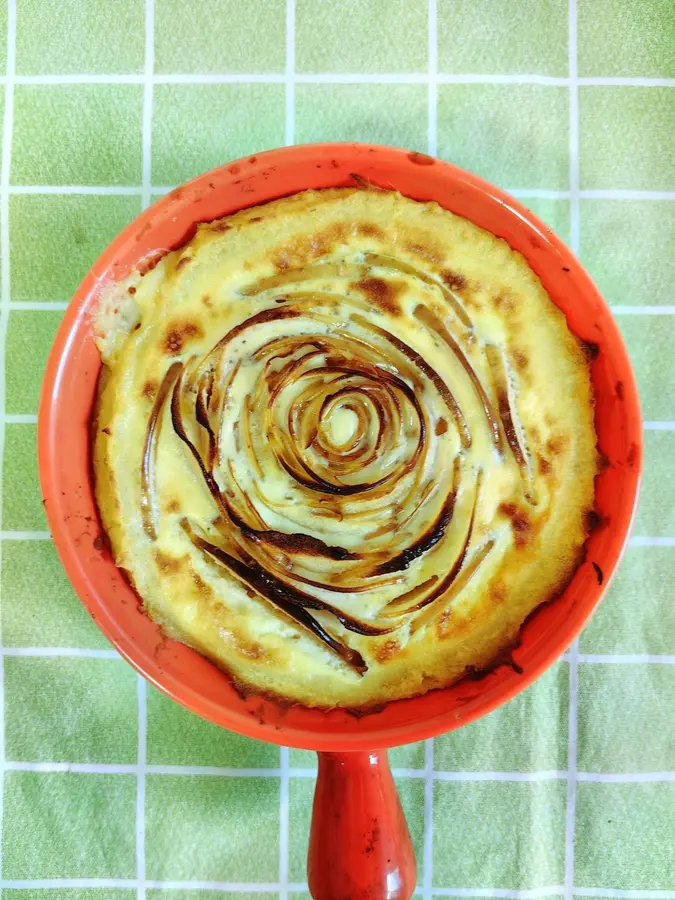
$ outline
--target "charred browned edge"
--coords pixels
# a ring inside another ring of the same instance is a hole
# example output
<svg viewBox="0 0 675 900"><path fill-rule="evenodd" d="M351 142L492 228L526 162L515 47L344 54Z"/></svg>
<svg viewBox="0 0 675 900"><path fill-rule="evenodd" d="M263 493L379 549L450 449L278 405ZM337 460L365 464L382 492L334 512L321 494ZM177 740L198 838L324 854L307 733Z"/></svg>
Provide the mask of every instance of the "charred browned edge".
<svg viewBox="0 0 675 900"><path fill-rule="evenodd" d="M301 533L287 533L271 530L261 530L250 528L233 510L229 510L230 518L233 524L253 541L272 545L278 548L289 552L305 554L316 557L320 556L337 561L356 560L361 558L361 554L351 552L341 547L327 545L323 540Z"/></svg>
<svg viewBox="0 0 675 900"><path fill-rule="evenodd" d="M521 675L525 672L523 668L515 659L514 654L520 646L520 640L515 638L514 642L498 650L490 661L484 664L478 666L470 665L465 667L463 678L462 680L473 681L480 681L484 679L498 668L507 667L512 669L516 674Z"/></svg>
<svg viewBox="0 0 675 900"><path fill-rule="evenodd" d="M377 253L364 253L366 262L371 266L376 266L393 270L411 276L430 286L435 287L439 290L465 328L473 330L473 322L455 294L448 284L416 266L393 257Z"/></svg>
<svg viewBox="0 0 675 900"><path fill-rule="evenodd" d="M506 362L497 347L488 344L486 348L486 355L494 378L500 419L509 446L520 471L527 490L529 486L530 474L527 459L517 434L514 416L511 406L508 387L508 374L506 366Z"/></svg>
<svg viewBox="0 0 675 900"><path fill-rule="evenodd" d="M589 341L581 341L580 344L587 363L594 361L598 356L600 352L600 348L597 343Z"/></svg>
<svg viewBox="0 0 675 900"><path fill-rule="evenodd" d="M459 486L461 465L458 456L454 460L453 482L451 491L446 498L439 514L436 519L429 528L418 540L391 559L377 568L375 574L382 575L406 570L411 563L434 547L443 537L447 528L452 520Z"/></svg>
<svg viewBox="0 0 675 900"><path fill-rule="evenodd" d="M480 681L493 674L501 668L510 668L518 675L524 674L524 667L516 660L514 655L521 647L525 630L544 610L553 605L560 599L570 585L585 557L586 545L584 544L579 551L567 574L555 590L533 610L528 615L520 626L514 639L494 653L489 660L478 665L467 666L461 676L446 684L436 686L428 690L420 690L406 699L442 692L452 688L456 690L460 685ZM267 699L280 706L283 711L288 709L288 698L243 683L237 680L239 687L235 687L244 699L252 695ZM358 719L383 713L390 704L395 701L367 703L362 706L339 706L341 711ZM320 705L312 708L328 712L336 707ZM306 704L292 702L291 707L306 708ZM225 670L234 683L235 679L231 672Z"/></svg>
<svg viewBox="0 0 675 900"><path fill-rule="evenodd" d="M428 585L433 589L419 600L415 599L420 592L416 589L391 600L385 608L383 615L394 615L409 614L417 612L430 604L449 590L462 569L473 534L476 513L482 477L480 470L476 475L476 488L469 522L463 544L452 566L443 579L428 579ZM412 594L416 601L412 606L406 607L404 600Z"/></svg>
<svg viewBox="0 0 675 900"><path fill-rule="evenodd" d="M256 564L246 565L219 547L207 541L196 534L184 519L184 527L192 543L208 557L217 562L284 613L303 626L361 675L368 669L362 656L330 633L309 613L307 609L320 609L324 607L315 598L284 585ZM359 633L373 633L360 631L361 625L348 620L355 631L358 627ZM349 628L347 617L343 616L343 626Z"/></svg>
<svg viewBox="0 0 675 900"><path fill-rule="evenodd" d="M498 650L491 660L479 666L469 667L465 677L469 680L479 680L488 676L502 666L507 666L514 669L517 674L523 674L524 670L521 665L514 660L513 654L521 647L524 633L534 619L546 609L556 603L564 594L572 582L578 570L585 560L587 547L585 542L577 552L576 557L557 587L540 603L529 613L519 628L516 637L505 647Z"/></svg>
<svg viewBox="0 0 675 900"><path fill-rule="evenodd" d="M473 367L455 340L444 325L438 318L433 311L421 304L415 307L414 314L426 327L443 340L446 345L451 349L467 374L482 404L490 430L493 442L500 453L502 449L501 435L498 421L488 397Z"/></svg>
<svg viewBox="0 0 675 900"><path fill-rule="evenodd" d="M587 511L585 518L585 523L586 533L590 535L601 528L606 523L604 518L595 508Z"/></svg>

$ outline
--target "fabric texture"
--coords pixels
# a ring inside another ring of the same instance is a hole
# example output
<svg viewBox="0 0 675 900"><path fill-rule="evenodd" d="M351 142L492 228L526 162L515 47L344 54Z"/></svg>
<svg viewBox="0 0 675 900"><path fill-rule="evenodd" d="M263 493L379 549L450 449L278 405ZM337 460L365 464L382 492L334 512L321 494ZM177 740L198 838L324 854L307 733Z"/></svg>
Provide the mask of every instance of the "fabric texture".
<svg viewBox="0 0 675 900"><path fill-rule="evenodd" d="M418 897L675 898L675 399L675 300L671 291L675 274L675 4L670 0L146 0L4 0L0 5L0 149L0 283L2 512L0 524L3 742L0 885L2 900L199 900L307 897L305 860L315 765L313 754L278 749L216 729L175 705L137 677L106 643L70 589L47 532L35 462L35 423L41 377L54 332L77 283L109 240L149 202L208 167L285 143L345 139L397 144L455 161L511 191L553 227L583 260L613 309L634 361L646 423L644 486L631 544L609 593L577 644L531 688L481 721L426 743L396 749L390 753L418 857Z"/></svg>

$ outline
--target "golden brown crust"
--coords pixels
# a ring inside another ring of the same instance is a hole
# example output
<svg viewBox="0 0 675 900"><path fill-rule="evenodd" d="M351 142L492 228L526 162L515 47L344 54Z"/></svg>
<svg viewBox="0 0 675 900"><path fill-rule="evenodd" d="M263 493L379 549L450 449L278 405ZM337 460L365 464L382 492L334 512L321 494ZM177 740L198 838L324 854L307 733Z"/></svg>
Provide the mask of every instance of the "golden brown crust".
<svg viewBox="0 0 675 900"><path fill-rule="evenodd" d="M150 614L171 634L213 659L241 683L309 705L365 707L446 685L468 670L479 671L515 640L526 617L566 583L579 562L597 467L591 388L584 351L522 257L500 240L431 203L417 203L390 192L344 189L300 194L200 227L190 244L169 255L130 286L139 327L125 309L123 334L115 333L108 304L99 317L100 344L110 375L101 392L94 455L98 503L118 564L126 571Z"/></svg>

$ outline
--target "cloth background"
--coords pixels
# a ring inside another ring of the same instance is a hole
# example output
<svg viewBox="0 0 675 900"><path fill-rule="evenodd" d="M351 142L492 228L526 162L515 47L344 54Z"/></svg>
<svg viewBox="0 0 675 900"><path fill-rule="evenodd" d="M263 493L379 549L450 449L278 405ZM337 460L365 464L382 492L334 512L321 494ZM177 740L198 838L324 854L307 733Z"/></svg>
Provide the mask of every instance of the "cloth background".
<svg viewBox="0 0 675 900"><path fill-rule="evenodd" d="M56 327L77 284L105 244L148 203L187 178L239 156L295 141L356 140L402 145L451 160L511 190L556 230L585 263L614 310L634 360L644 410L646 471L634 535L615 584L577 645L535 685L500 710L463 730L391 753L419 862L418 897L624 898L675 899L675 373L675 150L675 4L668 0L196 0L6 0L0 4L0 338L5 357L0 376L2 682L0 686L2 791L0 886L3 900L219 900L306 896L305 856L314 772L313 756L247 741L196 719L140 680L99 635L70 589L46 531L35 462L35 423L42 370Z"/></svg>

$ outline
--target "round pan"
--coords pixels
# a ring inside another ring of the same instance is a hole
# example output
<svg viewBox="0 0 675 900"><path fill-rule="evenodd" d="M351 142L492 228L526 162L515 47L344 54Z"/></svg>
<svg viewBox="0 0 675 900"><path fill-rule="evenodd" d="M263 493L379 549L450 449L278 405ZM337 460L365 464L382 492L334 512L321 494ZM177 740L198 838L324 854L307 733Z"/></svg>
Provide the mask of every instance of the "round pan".
<svg viewBox="0 0 675 900"><path fill-rule="evenodd" d="M167 195L135 219L105 250L80 285L65 315L48 360L38 418L39 469L47 517L59 555L78 595L107 638L141 674L179 703L208 720L249 737L317 751L366 751L424 739L466 724L512 698L534 680L564 652L580 632L610 582L626 542L635 509L642 462L641 422L635 380L621 336L608 308L579 262L547 227L513 198L472 174L419 153L361 144L322 144L279 149L247 158L203 175ZM306 189L354 185L359 179L419 200L431 200L502 238L526 258L554 302L565 313L571 330L589 345L599 448L607 463L596 480L596 525L588 541L586 559L562 594L529 618L509 665L501 665L485 676L357 715L341 710L325 711L285 705L254 695L243 697L214 665L188 648L170 640L142 613L138 598L109 555L98 518L91 477L90 420L101 362L93 340L92 317L101 287L190 239L197 222L206 221ZM381 896L408 896L404 891Z"/></svg>

